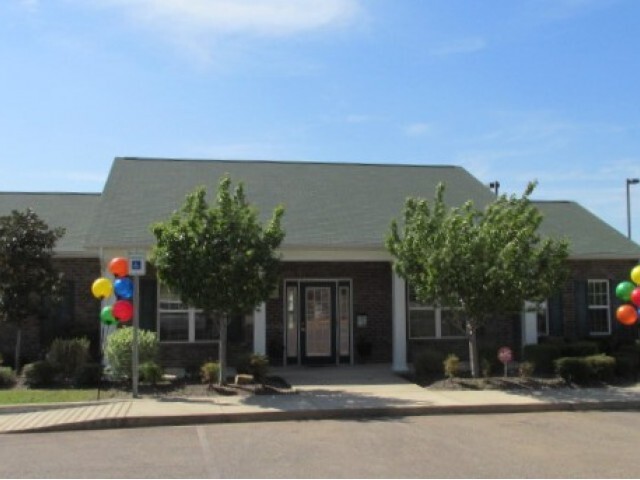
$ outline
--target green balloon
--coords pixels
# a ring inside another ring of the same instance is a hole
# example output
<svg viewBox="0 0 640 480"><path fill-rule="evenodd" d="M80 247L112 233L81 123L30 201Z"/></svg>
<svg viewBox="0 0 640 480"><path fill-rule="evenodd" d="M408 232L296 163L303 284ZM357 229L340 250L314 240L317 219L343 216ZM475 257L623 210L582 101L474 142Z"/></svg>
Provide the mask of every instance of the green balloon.
<svg viewBox="0 0 640 480"><path fill-rule="evenodd" d="M630 296L632 291L634 290L635 286L632 282L628 281L623 281L617 285L616 290L616 296L622 301L626 302L630 301Z"/></svg>
<svg viewBox="0 0 640 480"><path fill-rule="evenodd" d="M114 316L112 310L112 306L106 306L101 310L100 317L101 322L106 325L113 325L117 323L117 321Z"/></svg>

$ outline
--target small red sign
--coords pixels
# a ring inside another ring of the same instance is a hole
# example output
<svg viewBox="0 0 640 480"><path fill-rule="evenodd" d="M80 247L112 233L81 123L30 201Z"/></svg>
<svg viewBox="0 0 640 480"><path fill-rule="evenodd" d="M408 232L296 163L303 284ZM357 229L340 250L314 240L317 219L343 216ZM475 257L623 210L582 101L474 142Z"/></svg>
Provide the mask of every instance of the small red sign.
<svg viewBox="0 0 640 480"><path fill-rule="evenodd" d="M501 347L498 351L498 358L501 363L505 364L511 362L513 359L513 354L512 350L508 347L504 346L506 347Z"/></svg>

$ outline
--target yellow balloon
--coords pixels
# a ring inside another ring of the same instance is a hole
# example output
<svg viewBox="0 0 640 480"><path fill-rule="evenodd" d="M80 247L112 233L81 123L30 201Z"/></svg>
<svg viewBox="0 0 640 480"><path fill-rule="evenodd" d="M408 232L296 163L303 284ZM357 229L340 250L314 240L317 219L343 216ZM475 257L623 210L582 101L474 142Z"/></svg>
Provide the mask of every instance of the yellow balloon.
<svg viewBox="0 0 640 480"><path fill-rule="evenodd" d="M638 265L632 269L631 274L631 278L635 284L640 285L640 265Z"/></svg>
<svg viewBox="0 0 640 480"><path fill-rule="evenodd" d="M109 297L113 292L113 286L111 281L106 278L102 277L95 280L92 285L91 289L92 293L96 298L100 299Z"/></svg>

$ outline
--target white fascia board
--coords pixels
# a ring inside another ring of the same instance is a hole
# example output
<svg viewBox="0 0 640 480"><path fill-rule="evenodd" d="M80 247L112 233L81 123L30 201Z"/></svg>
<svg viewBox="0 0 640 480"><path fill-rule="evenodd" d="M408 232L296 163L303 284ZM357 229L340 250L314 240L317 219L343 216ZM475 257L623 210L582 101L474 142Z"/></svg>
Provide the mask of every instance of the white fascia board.
<svg viewBox="0 0 640 480"><path fill-rule="evenodd" d="M99 256L98 252L90 250L86 251L53 251L53 258L59 259L70 258L76 259L81 258L98 258Z"/></svg>
<svg viewBox="0 0 640 480"><path fill-rule="evenodd" d="M279 250L281 261L288 261L373 261L392 262L393 258L385 248L364 246L365 247L335 247L313 246L285 246ZM102 250L102 258L107 261L112 258L118 256L127 257L131 252L142 253L148 253L150 250L150 246L136 248L128 247L104 247Z"/></svg>
<svg viewBox="0 0 640 480"><path fill-rule="evenodd" d="M622 255L606 253L601 254L594 254L574 255L570 255L568 259L569 261L592 260L598 260L603 261L609 260L632 261L640 262L640 257L633 255Z"/></svg>

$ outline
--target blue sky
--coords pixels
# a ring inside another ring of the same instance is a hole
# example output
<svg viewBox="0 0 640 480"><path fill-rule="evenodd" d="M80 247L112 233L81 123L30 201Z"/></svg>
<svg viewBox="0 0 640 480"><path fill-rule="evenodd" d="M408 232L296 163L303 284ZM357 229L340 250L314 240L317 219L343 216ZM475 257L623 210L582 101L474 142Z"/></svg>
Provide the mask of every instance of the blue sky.
<svg viewBox="0 0 640 480"><path fill-rule="evenodd" d="M254 159L462 165L483 182L500 180L501 192L521 193L529 179L540 181L534 198L576 200L626 234L625 178L640 176L640 2L631 0L103 0L1 0L0 5L0 191L101 191L114 156ZM632 188L634 239L640 238L640 185Z"/></svg>

